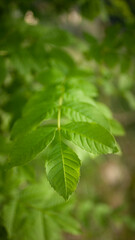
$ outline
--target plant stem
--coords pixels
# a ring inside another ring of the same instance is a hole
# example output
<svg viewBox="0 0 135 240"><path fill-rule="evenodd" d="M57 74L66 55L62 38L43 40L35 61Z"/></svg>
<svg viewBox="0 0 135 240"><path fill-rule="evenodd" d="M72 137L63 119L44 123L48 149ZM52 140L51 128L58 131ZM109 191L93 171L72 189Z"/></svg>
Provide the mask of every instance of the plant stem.
<svg viewBox="0 0 135 240"><path fill-rule="evenodd" d="M58 117L57 122L58 129L60 132L61 122L61 110L63 102L64 95L65 91L65 85L66 77L65 77L63 82L62 85L61 91L61 95L59 99L58 113Z"/></svg>
<svg viewBox="0 0 135 240"><path fill-rule="evenodd" d="M61 108L63 100L63 99L62 95L59 100L59 104L58 113L58 130L60 130L61 120Z"/></svg>

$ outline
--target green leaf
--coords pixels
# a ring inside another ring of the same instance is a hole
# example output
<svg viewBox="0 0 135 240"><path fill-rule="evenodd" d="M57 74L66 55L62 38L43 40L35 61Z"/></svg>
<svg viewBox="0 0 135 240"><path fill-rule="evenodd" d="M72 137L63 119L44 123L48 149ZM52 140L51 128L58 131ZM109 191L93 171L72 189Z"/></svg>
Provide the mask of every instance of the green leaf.
<svg viewBox="0 0 135 240"><path fill-rule="evenodd" d="M4 137L2 136L0 136L0 155L6 155L10 150L11 143Z"/></svg>
<svg viewBox="0 0 135 240"><path fill-rule="evenodd" d="M35 129L38 126L40 126L41 122L47 119L50 119L55 113L55 106L54 104L50 104L45 102L39 104L34 107L33 107L28 111L27 109L27 111L23 118L19 119L15 124L12 130L11 136L13 139L18 137L19 136L23 135L30 131Z"/></svg>
<svg viewBox="0 0 135 240"><path fill-rule="evenodd" d="M70 216L67 214L60 215L59 213L53 213L55 212L51 213L51 215L55 221L57 221L61 227L64 231L72 234L77 235L81 233L80 228L80 224L71 216Z"/></svg>
<svg viewBox="0 0 135 240"><path fill-rule="evenodd" d="M61 133L57 132L55 139L50 146L48 150L46 165L46 169L47 177L52 187L61 195L67 200L70 194L75 191L79 179L80 173L80 161L78 157L73 151L73 150L63 143L61 139Z"/></svg>
<svg viewBox="0 0 135 240"><path fill-rule="evenodd" d="M44 217L43 213L35 209L27 208L27 211L24 207L23 209L22 209L24 212L25 213L19 212L20 215L18 216L16 221L17 229L14 229L14 234L15 232L13 239L18 240L18 239L23 240L28 240L28 239L32 240L36 240L38 239L43 240L47 239L45 237L44 218ZM20 220L19 218L20 216ZM18 222L19 220L19 224Z"/></svg>
<svg viewBox="0 0 135 240"><path fill-rule="evenodd" d="M96 103L97 107L98 107L99 111L101 111L108 120L110 126L110 130L113 135L116 136L123 136L125 133L124 129L120 123L115 119L113 119L113 116L110 110L107 106L102 103Z"/></svg>
<svg viewBox="0 0 135 240"><path fill-rule="evenodd" d="M41 127L34 131L27 134L23 136L21 136L14 142L12 147L11 150L9 158L9 166L11 167L16 166L23 165L29 162L35 158L37 154L38 154L44 149L48 146L48 145L53 139L55 131L55 128L53 127Z"/></svg>
<svg viewBox="0 0 135 240"><path fill-rule="evenodd" d="M53 81L53 84L49 83L48 84L46 87L46 88L39 92L35 94L34 95L34 96L30 98L30 99L25 106L23 110L23 116L24 116L28 113L33 109L34 112L34 109L39 108L40 104L47 104L45 105L51 107L52 105L56 106L55 105L57 101L60 97L61 92L59 91L58 87L59 87L58 83L54 83ZM55 87L55 91L50 91L51 87L52 88Z"/></svg>
<svg viewBox="0 0 135 240"><path fill-rule="evenodd" d="M54 221L54 216L51 216L49 213L47 216L47 213L44 217L44 224L45 232L44 230L45 234L45 240L63 240L63 238L61 232L61 228L57 222L58 221ZM53 232L52 230L53 228Z"/></svg>
<svg viewBox="0 0 135 240"><path fill-rule="evenodd" d="M86 95L82 90L76 89L69 89L71 90L67 91L66 92L64 95L64 101L67 102L72 102L70 101L79 102L84 102L92 104L95 104L95 102L91 97L94 97L92 96L90 97Z"/></svg>
<svg viewBox="0 0 135 240"><path fill-rule="evenodd" d="M67 52L60 48L53 48L50 53L51 60L52 59L53 59L57 62L61 62L65 64L66 67L70 68L74 68L75 66L75 64L72 58Z"/></svg>
<svg viewBox="0 0 135 240"><path fill-rule="evenodd" d="M124 129L120 123L116 120L115 119L111 119L109 120L112 134L114 134L116 136L123 136L125 133Z"/></svg>
<svg viewBox="0 0 135 240"><path fill-rule="evenodd" d="M108 129L109 129L109 125L108 121L100 111L95 106L91 104L85 103L80 102L79 104L74 102L69 102L64 104L63 103L62 110L63 110L63 114L67 116L68 118L77 122L81 121L82 122L95 122L104 127Z"/></svg>
<svg viewBox="0 0 135 240"><path fill-rule="evenodd" d="M67 93L69 90L69 94L71 91L71 95L73 90L74 92L79 90L79 91L81 90L86 96L91 97L96 97L98 95L97 88L89 81L91 80L90 77L92 78L94 76L87 77L83 77L85 76L80 77L77 75L73 76L75 77L70 77L68 82L67 83ZM80 87L81 85L81 89Z"/></svg>
<svg viewBox="0 0 135 240"><path fill-rule="evenodd" d="M46 34L44 38L45 43L51 44L53 45L63 47L61 46L66 46L72 43L74 39L68 32L61 30L63 29L56 28L56 25L55 28L51 28L53 27L46 29Z"/></svg>
<svg viewBox="0 0 135 240"><path fill-rule="evenodd" d="M4 206L3 211L3 217L4 225L7 230L9 237L11 237L13 232L14 225L14 221L16 216L16 210L18 202L17 199L12 199L14 200L11 200L9 204Z"/></svg>
<svg viewBox="0 0 135 240"><path fill-rule="evenodd" d="M64 77L63 73L57 68L53 67L54 68L46 68L41 71L41 73L40 71L36 77L36 81L41 83L42 84L46 86L50 84L54 83L58 84Z"/></svg>
<svg viewBox="0 0 135 240"><path fill-rule="evenodd" d="M100 102L96 102L96 106L98 109L98 111L102 112L103 115L108 119L112 119L113 118L111 110L104 104Z"/></svg>
<svg viewBox="0 0 135 240"><path fill-rule="evenodd" d="M64 137L68 140L72 141L73 143L77 145L81 148L91 153L96 154L102 154L113 153L117 152L118 149L117 149L115 140L113 136L104 128L98 124L94 123L77 122L73 122L61 127L63 131Z"/></svg>

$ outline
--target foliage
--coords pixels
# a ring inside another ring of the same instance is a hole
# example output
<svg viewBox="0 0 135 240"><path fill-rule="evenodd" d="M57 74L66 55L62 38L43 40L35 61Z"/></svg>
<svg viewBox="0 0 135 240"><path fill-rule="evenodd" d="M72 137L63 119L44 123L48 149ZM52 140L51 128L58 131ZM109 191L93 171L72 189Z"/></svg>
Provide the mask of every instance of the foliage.
<svg viewBox="0 0 135 240"><path fill-rule="evenodd" d="M134 85L132 78L134 71L130 70L134 60L134 48L130 48L129 40L133 44L129 35L134 33L133 28L132 15L129 8L125 13L126 0L123 6L123 14L127 16L130 26L126 31L122 31L120 26L113 26L107 30L104 39L100 41L88 33L84 33L83 37L76 37L73 33L54 23L55 16L69 10L73 5L72 1L65 2L65 9L61 1L50 2L46 1L35 2L31 1L27 2L21 1L10 1L6 3L0 1L0 30L3 35L0 40L0 128L0 205L2 213L0 221L0 232L3 239L27 240L58 239L63 239L63 231L76 235L82 232L80 224L85 216L85 208L88 200L80 202L80 211L76 219L74 212L76 201L75 195L68 197L76 190L80 177L80 168L82 160L81 156L87 152L91 157L96 157L102 154L120 153L120 149L113 135L124 135L124 130L118 121L114 119L110 110L105 104L101 103L99 92L105 94L113 95L117 94L123 97L134 110L134 99L132 91ZM96 1L74 1L83 17L92 19L102 12L103 8L109 9L110 5ZM102 217L113 213L108 207L100 205L93 214L102 221ZM74 51L80 55L80 61L74 57ZM42 6L46 6L48 10L45 16ZM119 81L114 77L118 75L122 76ZM117 80L117 90L113 87ZM120 62L118 71L115 66ZM127 79L125 84L122 78ZM32 16L31 21L27 16ZM112 5L117 5L110 1ZM118 4L115 9L119 9ZM46 173L44 173L44 165Z"/></svg>
<svg viewBox="0 0 135 240"><path fill-rule="evenodd" d="M75 153L67 145L66 140L69 140L83 149L93 154L101 154L117 152L117 149L115 141L109 130L111 131L109 124L109 121L99 109L94 100L90 103L92 93L90 91L94 90L94 86L90 84L82 73L81 79L78 75L81 70L76 67L75 62L72 67L68 65L67 59L64 54L64 63L57 61L56 65L49 67L42 70L37 73L36 79L43 79L40 88L37 94L31 97L24 109L22 118L17 121L12 129L11 136L14 141L11 148L9 159L9 166L17 166L25 164L30 161L35 157L49 145L50 145L50 151L47 157L47 176L52 186L66 199L75 190L79 177L79 171L80 161ZM80 82L80 80L84 81L84 85L85 88L76 90ZM76 103L75 99L78 93L79 90L81 95L80 102ZM61 36L61 32L57 31L58 43ZM87 94L87 100L81 100ZM26 50L22 49L21 56ZM30 67L29 61L26 65ZM53 58L53 55L51 55L51 62ZM24 66L22 71L25 71ZM47 76L47 82L46 79L46 74Z"/></svg>
<svg viewBox="0 0 135 240"><path fill-rule="evenodd" d="M98 80L102 86L106 95L110 95L119 98L120 102L124 101L122 105L124 107L126 101L127 103L127 109L135 109L134 89L135 89L134 81L133 76L134 78L134 56L135 52L134 45L132 41L134 38L134 24L129 25L127 24L123 30L120 25L116 24L117 25L111 26L106 29L104 38L100 41L92 35L85 33L85 38L88 44L88 48L85 54L90 61L93 60L95 61L95 71L97 71L98 69L99 75L98 79L94 79L97 81ZM128 36L132 35L132 39Z"/></svg>
<svg viewBox="0 0 135 240"><path fill-rule="evenodd" d="M1 198L0 202L3 207L2 211L3 221L4 226L7 230L9 239L60 239L62 238L61 233L61 229L62 229L73 234L78 234L80 231L80 227L76 220L72 217L71 213L73 206L74 199L66 202L56 195L52 190L46 181L45 177L40 177L37 181L34 171L29 167L25 168L18 168L4 174L1 171L1 179L0 183L2 192L5 193L4 197L1 193ZM5 182L3 187L3 181ZM53 226L53 231L51 230Z"/></svg>

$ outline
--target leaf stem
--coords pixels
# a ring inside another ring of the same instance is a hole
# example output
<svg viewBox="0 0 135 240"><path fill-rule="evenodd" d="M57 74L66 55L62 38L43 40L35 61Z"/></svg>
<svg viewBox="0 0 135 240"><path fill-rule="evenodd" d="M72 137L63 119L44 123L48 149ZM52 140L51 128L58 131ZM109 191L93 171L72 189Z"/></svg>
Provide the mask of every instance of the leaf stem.
<svg viewBox="0 0 135 240"><path fill-rule="evenodd" d="M61 108L63 100L63 99L62 95L59 100L59 104L58 113L58 130L60 130L61 122Z"/></svg>
<svg viewBox="0 0 135 240"><path fill-rule="evenodd" d="M62 83L61 90L61 95L59 99L58 113L58 117L57 122L58 129L60 132L61 122L61 110L63 102L64 95L65 91L65 85L66 77L65 77Z"/></svg>

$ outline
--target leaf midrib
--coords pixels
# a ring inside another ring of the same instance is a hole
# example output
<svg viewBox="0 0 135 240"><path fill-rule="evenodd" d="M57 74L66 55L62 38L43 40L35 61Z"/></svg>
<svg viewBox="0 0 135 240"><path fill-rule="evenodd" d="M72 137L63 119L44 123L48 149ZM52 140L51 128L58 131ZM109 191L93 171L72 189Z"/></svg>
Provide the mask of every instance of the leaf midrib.
<svg viewBox="0 0 135 240"><path fill-rule="evenodd" d="M65 171L66 173L64 163L64 157L62 147L62 143L60 129L59 131L59 138L60 144L60 148L62 159L63 172L64 178L65 191L65 195L67 199L67 185Z"/></svg>

